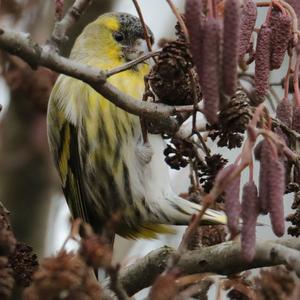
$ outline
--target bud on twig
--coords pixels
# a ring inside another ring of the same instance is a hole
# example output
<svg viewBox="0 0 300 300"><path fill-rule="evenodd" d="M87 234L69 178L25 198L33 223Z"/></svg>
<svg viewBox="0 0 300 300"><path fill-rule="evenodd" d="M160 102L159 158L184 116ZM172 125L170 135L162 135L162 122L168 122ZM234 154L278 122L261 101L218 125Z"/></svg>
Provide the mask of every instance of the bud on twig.
<svg viewBox="0 0 300 300"><path fill-rule="evenodd" d="M248 48L249 48L252 32L253 32L256 21L257 14L257 10L256 3L252 0L245 0L241 15L241 30L239 48L239 58L242 59L247 52Z"/></svg>
<svg viewBox="0 0 300 300"><path fill-rule="evenodd" d="M245 184L243 188L242 201L242 210L241 215L243 224L242 228L241 237L242 256L249 262L253 260L255 253L256 226L256 223L259 212L258 193L257 188L253 180Z"/></svg>
<svg viewBox="0 0 300 300"><path fill-rule="evenodd" d="M267 92L268 86L268 82L270 70L270 51L271 29L265 23L261 28L258 35L257 42L256 50L255 69L255 74L254 78L256 91L257 100L259 103L263 102L265 96Z"/></svg>
<svg viewBox="0 0 300 300"><path fill-rule="evenodd" d="M217 117L217 113L219 109L219 67L220 45L220 41L221 29L220 24L216 19L209 18L206 23L204 27L203 54L203 68L202 72L206 75L202 78L203 82L204 108L205 115L208 121L212 124L216 123L218 119Z"/></svg>
<svg viewBox="0 0 300 300"><path fill-rule="evenodd" d="M231 96L235 93L237 85L237 70L238 58L239 44L240 22L240 4L239 0L226 0L225 4L224 13L224 20L223 43L223 60L222 65L223 87L224 90L227 95Z"/></svg>
<svg viewBox="0 0 300 300"><path fill-rule="evenodd" d="M202 0L186 0L185 13L185 20L187 28L189 33L190 41L190 48L199 78L201 83L202 65L203 61L202 48L203 37L202 22Z"/></svg>
<svg viewBox="0 0 300 300"><path fill-rule="evenodd" d="M238 229L239 221L240 217L241 207L239 199L240 187L240 175L237 176L225 189L225 212L227 216L228 220L228 228L232 236L234 236L238 233Z"/></svg>
<svg viewBox="0 0 300 300"><path fill-rule="evenodd" d="M285 15L281 12L273 10L270 16L270 26L272 31L271 38L271 69L278 69L281 65L288 47L289 42L292 36L292 32L291 28L292 24L292 20L289 15Z"/></svg>

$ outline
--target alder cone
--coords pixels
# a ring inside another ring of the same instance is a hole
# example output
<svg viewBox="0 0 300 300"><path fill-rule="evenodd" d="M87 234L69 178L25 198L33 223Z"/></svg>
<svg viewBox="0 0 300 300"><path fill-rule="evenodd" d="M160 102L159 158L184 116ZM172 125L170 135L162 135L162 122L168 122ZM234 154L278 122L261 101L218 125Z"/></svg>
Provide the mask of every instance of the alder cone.
<svg viewBox="0 0 300 300"><path fill-rule="evenodd" d="M271 56L270 60L271 70L280 68L282 63L289 44L289 42L292 36L292 19L289 15L285 15L282 13L273 9L270 18L270 26L272 31L271 38Z"/></svg>
<svg viewBox="0 0 300 300"><path fill-rule="evenodd" d="M249 47L252 33L253 32L256 21L257 15L257 9L255 1L251 0L245 0L241 15L241 30L239 46L239 59L243 59L244 55L246 54Z"/></svg>
<svg viewBox="0 0 300 300"><path fill-rule="evenodd" d="M243 224L242 228L241 237L242 256L249 262L253 260L255 253L256 228L256 223L259 212L258 192L254 181L250 181L243 186L242 202L242 207L241 216Z"/></svg>
<svg viewBox="0 0 300 300"><path fill-rule="evenodd" d="M217 112L218 114L220 100L219 93L219 71L220 45L221 27L219 22L215 19L209 18L206 23L204 27L203 54L203 77L202 86L204 98L204 112L208 122L212 124L217 123L218 119Z"/></svg>
<svg viewBox="0 0 300 300"><path fill-rule="evenodd" d="M170 105L188 105L194 103L194 96L192 80L197 83L198 81L196 72L192 68L193 64L191 55L188 50L186 42L180 41L173 41L166 44L159 55L156 63L153 67L148 77L150 85L153 91L157 96L160 102ZM197 98L200 99L200 89L198 85L196 88Z"/></svg>
<svg viewBox="0 0 300 300"><path fill-rule="evenodd" d="M255 67L255 74L254 79L256 92L257 104L258 104L264 101L264 96L266 95L269 84L268 82L269 78L270 68L270 53L271 29L265 24L263 24L259 32L257 40L256 52Z"/></svg>

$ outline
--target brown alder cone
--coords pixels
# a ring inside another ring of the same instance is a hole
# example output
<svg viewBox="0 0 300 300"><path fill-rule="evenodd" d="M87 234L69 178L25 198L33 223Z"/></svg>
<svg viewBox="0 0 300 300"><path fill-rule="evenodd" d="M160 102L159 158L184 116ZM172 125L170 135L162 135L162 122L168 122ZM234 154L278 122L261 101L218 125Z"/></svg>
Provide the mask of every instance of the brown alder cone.
<svg viewBox="0 0 300 300"><path fill-rule="evenodd" d="M254 181L250 181L243 186L242 202L242 209L241 216L243 224L242 229L241 236L241 240L242 254L245 260L249 261L249 262L253 260L255 253L256 228L256 223L259 212L258 192Z"/></svg>
<svg viewBox="0 0 300 300"><path fill-rule="evenodd" d="M219 21L209 18L204 26L203 54L203 70L202 68L203 75L202 86L204 98L204 112L208 122L212 124L217 123L218 119L217 113L219 109L220 98L219 95L219 69L220 45L221 27Z"/></svg>
<svg viewBox="0 0 300 300"><path fill-rule="evenodd" d="M256 21L257 15L257 9L255 1L251 0L245 0L244 3L241 15L241 29L239 47L239 59L243 59L244 55L246 54L249 47L252 33L253 32Z"/></svg>
<svg viewBox="0 0 300 300"><path fill-rule="evenodd" d="M227 222L228 228L232 236L233 236L237 235L241 210L241 205L239 200L240 188L240 175L237 176L225 189L225 212L227 216L228 220Z"/></svg>
<svg viewBox="0 0 300 300"><path fill-rule="evenodd" d="M255 69L255 74L254 78L256 93L256 100L258 104L264 101L264 96L266 95L269 84L270 62L270 51L271 29L265 24L263 24L260 29L257 40L256 50Z"/></svg>
<svg viewBox="0 0 300 300"><path fill-rule="evenodd" d="M190 50L192 54L194 63L197 71L200 83L201 83L202 70L203 58L202 52L203 48L203 41L202 18L202 11L203 7L202 4L202 0L187 0L185 7L185 22L189 33L190 41Z"/></svg>
<svg viewBox="0 0 300 300"><path fill-rule="evenodd" d="M237 74L238 56L239 46L240 24L240 4L239 0L225 0L224 17L223 42L223 49L222 56L223 54L222 71L222 77L223 75L222 85L224 92L229 96L233 96L237 88Z"/></svg>
<svg viewBox="0 0 300 300"><path fill-rule="evenodd" d="M270 27L272 31L271 38L271 53L270 64L271 70L280 68L282 63L289 44L289 42L292 36L292 19L289 15L285 15L281 12L277 11L273 9L270 15Z"/></svg>
<svg viewBox="0 0 300 300"><path fill-rule="evenodd" d="M65 294L64 300L83 300L87 299L92 300L96 300L101 299L101 292L100 287L93 276L92 271L79 256L75 256L73 253L60 252L57 256L44 259L41 263L39 270L34 274L32 285L25 289L23 295L23 300L36 300L40 299L47 300L60 299L62 294Z"/></svg>

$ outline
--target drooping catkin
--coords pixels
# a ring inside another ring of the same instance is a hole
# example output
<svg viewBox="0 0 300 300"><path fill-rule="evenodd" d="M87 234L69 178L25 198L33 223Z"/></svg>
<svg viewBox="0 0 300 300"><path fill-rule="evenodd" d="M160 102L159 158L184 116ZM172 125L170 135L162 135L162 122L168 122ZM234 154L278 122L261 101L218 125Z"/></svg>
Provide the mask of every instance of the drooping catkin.
<svg viewBox="0 0 300 300"><path fill-rule="evenodd" d="M192 54L194 63L197 71L200 82L201 84L203 58L202 51L203 40L202 19L202 0L186 0L185 11L185 22L189 33L190 41L190 50Z"/></svg>
<svg viewBox="0 0 300 300"><path fill-rule="evenodd" d="M244 3L241 15L241 30L239 46L239 58L242 59L246 53L250 44L251 36L256 22L257 14L257 9L255 1L251 0L245 0Z"/></svg>
<svg viewBox="0 0 300 300"><path fill-rule="evenodd" d="M272 171L271 157L274 156L272 147L269 141L265 139L265 140L262 141L260 151L259 158L260 156L260 163L259 184L259 198L260 212L263 214L267 214L269 210L269 196L270 198L269 176Z"/></svg>
<svg viewBox="0 0 300 300"><path fill-rule="evenodd" d="M230 184L229 183L225 189L225 212L227 216L228 220L227 222L228 228L232 236L235 236L238 232L238 228L241 210L241 205L239 200L240 188L240 175L238 175Z"/></svg>
<svg viewBox="0 0 300 300"><path fill-rule="evenodd" d="M272 160L271 167L272 165L272 169L269 175L269 210L272 228L274 233L279 237L283 235L285 230L284 223L284 212L283 197L285 189L285 170L283 161L282 157L276 160Z"/></svg>
<svg viewBox="0 0 300 300"><path fill-rule="evenodd" d="M243 224L241 234L241 242L242 254L245 260L249 261L249 262L253 260L255 253L256 226L256 222L259 214L259 210L258 193L257 188L253 180L245 184L243 188L242 197L242 201L241 208L242 206L241 216Z"/></svg>
<svg viewBox="0 0 300 300"><path fill-rule="evenodd" d="M240 4L239 0L226 0L224 10L224 18L223 41L223 49L222 56L223 54L222 71L222 77L223 75L222 85L224 92L229 96L233 96L236 90L237 86L237 74L238 56L239 46L240 24Z"/></svg>
<svg viewBox="0 0 300 300"><path fill-rule="evenodd" d="M289 100L284 98L278 104L276 110L276 118L277 118L283 123L287 126L290 127L292 126L293 108L292 105Z"/></svg>
<svg viewBox="0 0 300 300"><path fill-rule="evenodd" d="M272 31L271 38L271 52L270 65L271 69L279 69L284 59L285 54L287 50L289 42L292 36L292 19L289 15L285 15L281 12L277 11L273 9L270 15L270 27Z"/></svg>
<svg viewBox="0 0 300 300"><path fill-rule="evenodd" d="M298 132L299 134L300 132L300 107L294 107L293 112L293 118L292 125L292 129Z"/></svg>
<svg viewBox="0 0 300 300"><path fill-rule="evenodd" d="M264 97L267 93L270 69L270 51L271 29L265 24L263 24L260 29L258 35L256 49L255 70L255 74L254 79L256 92L257 104L258 104L264 101Z"/></svg>
<svg viewBox="0 0 300 300"><path fill-rule="evenodd" d="M211 18L209 18L205 24L203 28L204 33L203 38L203 69L202 84L204 99L204 111L206 118L212 125L218 121L217 113L219 109L219 104L220 100L219 93L219 67L220 47L221 27L219 21Z"/></svg>

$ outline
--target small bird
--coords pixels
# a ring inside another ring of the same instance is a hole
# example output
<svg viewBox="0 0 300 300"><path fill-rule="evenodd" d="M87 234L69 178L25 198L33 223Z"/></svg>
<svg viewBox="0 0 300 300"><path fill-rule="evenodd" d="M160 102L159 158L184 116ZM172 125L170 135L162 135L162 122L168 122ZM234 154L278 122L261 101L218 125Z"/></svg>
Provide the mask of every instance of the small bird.
<svg viewBox="0 0 300 300"><path fill-rule="evenodd" d="M102 232L112 216L119 216L115 230L117 234L127 238L155 238L158 233L167 233L172 231L168 225L185 225L189 223L191 216L201 210L201 206L177 196L171 187L168 167L164 161L163 151L166 146L161 136L149 134L149 143L143 143L139 118L124 111L107 100L84 82L64 75L60 75L51 94L48 109L47 123L50 148L59 173L64 194L73 217L82 219L90 223L96 232ZM138 17L125 13L108 13L99 17L93 22L87 25L76 41L71 52L70 58L84 64L106 70L117 67L142 55L146 50L143 27ZM108 81L123 92L141 100L144 90L144 77L149 71L149 62L143 62L132 68L110 77ZM213 210L207 210L202 220L203 224L226 224L226 219L223 214ZM152 42L153 35L148 28Z"/></svg>

